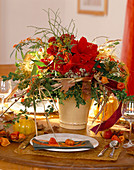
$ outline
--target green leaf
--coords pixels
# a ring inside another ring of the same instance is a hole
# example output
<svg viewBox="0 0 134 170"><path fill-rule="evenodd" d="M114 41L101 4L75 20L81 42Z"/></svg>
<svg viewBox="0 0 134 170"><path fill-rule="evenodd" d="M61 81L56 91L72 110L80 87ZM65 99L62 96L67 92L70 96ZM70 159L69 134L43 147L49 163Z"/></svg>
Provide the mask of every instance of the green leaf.
<svg viewBox="0 0 134 170"><path fill-rule="evenodd" d="M17 67L19 67L21 65L16 62L15 65Z"/></svg>
<svg viewBox="0 0 134 170"><path fill-rule="evenodd" d="M13 54L15 50L15 48L10 55L10 59Z"/></svg>
<svg viewBox="0 0 134 170"><path fill-rule="evenodd" d="M97 64L100 64L100 60L96 61L96 62L94 66L95 68L99 65Z"/></svg>
<svg viewBox="0 0 134 170"><path fill-rule="evenodd" d="M17 51L16 49L15 56L16 61L17 59Z"/></svg>
<svg viewBox="0 0 134 170"><path fill-rule="evenodd" d="M21 54L23 60L25 57L21 49Z"/></svg>
<svg viewBox="0 0 134 170"><path fill-rule="evenodd" d="M33 75L37 75L38 73L38 69L36 65L34 65L31 73L31 77Z"/></svg>
<svg viewBox="0 0 134 170"><path fill-rule="evenodd" d="M117 41L113 43L116 45L121 44Z"/></svg>
<svg viewBox="0 0 134 170"><path fill-rule="evenodd" d="M64 60L62 57L58 56L58 59L65 61Z"/></svg>
<svg viewBox="0 0 134 170"><path fill-rule="evenodd" d="M32 49L39 48L40 46L40 44L35 44L37 45L33 45L28 48Z"/></svg>
<svg viewBox="0 0 134 170"><path fill-rule="evenodd" d="M47 67L43 62L36 60L32 60L35 64L41 67Z"/></svg>

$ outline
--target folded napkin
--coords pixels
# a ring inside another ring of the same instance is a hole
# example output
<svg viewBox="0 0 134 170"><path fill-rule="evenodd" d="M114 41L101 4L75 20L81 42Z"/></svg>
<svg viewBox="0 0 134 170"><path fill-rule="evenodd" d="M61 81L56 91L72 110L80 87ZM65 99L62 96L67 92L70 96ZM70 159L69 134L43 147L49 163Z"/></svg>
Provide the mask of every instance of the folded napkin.
<svg viewBox="0 0 134 170"><path fill-rule="evenodd" d="M35 138L34 137L32 141L34 149L35 150L50 149L72 149L87 148L94 148L90 141L89 140L81 141L74 141L74 145L73 146L67 145L66 146L65 142L58 142L58 144L49 144L49 141L42 140L38 140Z"/></svg>

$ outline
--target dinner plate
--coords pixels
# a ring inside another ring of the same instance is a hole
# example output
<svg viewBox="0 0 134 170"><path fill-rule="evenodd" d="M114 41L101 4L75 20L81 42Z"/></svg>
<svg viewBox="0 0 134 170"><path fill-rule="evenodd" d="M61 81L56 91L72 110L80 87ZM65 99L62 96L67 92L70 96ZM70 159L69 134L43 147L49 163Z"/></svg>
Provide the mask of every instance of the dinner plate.
<svg viewBox="0 0 134 170"><path fill-rule="evenodd" d="M57 142L64 141L67 139L70 139L76 141L84 141L89 140L95 149L99 144L99 142L95 139L91 137L83 135L76 134L64 133L55 133ZM83 151L90 150L90 148L77 148L69 149L53 148L47 148L46 150L52 151L63 152L70 152ZM49 134L40 135L35 137L34 137L35 139L40 140L45 140L49 141L51 137L52 137L56 138L55 137L53 133ZM33 145L32 140L33 140L33 137L30 141L30 144Z"/></svg>

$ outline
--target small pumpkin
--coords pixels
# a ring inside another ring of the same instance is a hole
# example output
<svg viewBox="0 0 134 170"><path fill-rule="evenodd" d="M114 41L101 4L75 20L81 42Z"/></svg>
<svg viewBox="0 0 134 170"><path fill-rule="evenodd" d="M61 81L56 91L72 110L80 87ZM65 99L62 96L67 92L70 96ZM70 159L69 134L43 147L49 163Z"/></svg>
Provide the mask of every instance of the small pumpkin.
<svg viewBox="0 0 134 170"><path fill-rule="evenodd" d="M30 134L35 133L35 121L32 119L28 119L23 118L19 119L19 122L17 122L17 120L13 126L13 130L16 131L17 131L25 135L29 135Z"/></svg>

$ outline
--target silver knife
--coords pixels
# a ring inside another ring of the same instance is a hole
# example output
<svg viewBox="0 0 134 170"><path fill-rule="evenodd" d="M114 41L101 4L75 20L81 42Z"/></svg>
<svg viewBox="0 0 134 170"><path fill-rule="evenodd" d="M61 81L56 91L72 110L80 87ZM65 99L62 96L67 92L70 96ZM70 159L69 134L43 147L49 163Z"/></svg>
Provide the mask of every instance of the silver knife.
<svg viewBox="0 0 134 170"><path fill-rule="evenodd" d="M110 147L108 143L104 148L98 155L98 157L99 157L103 156L104 152Z"/></svg>

